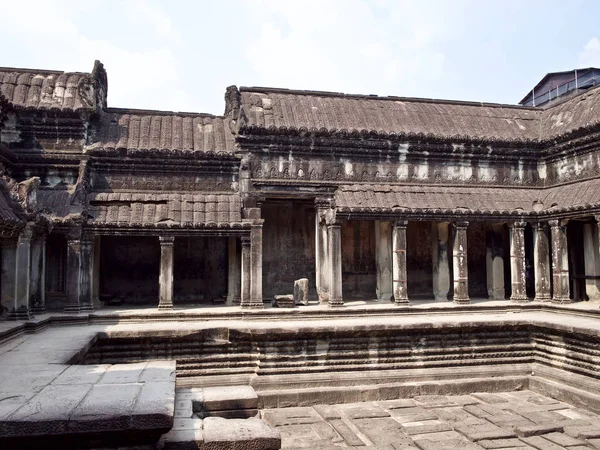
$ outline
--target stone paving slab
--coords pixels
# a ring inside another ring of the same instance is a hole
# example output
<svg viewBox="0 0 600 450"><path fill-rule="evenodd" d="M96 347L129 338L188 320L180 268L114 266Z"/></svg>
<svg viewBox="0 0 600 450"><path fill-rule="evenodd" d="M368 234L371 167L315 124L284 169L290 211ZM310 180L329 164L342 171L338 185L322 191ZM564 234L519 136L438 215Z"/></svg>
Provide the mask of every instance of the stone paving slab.
<svg viewBox="0 0 600 450"><path fill-rule="evenodd" d="M449 396L420 396L410 399L304 407L265 409L260 414L268 423L281 432L283 449L299 448L326 449L345 447L360 449L378 448L385 449L457 450L513 449L562 450L600 449L600 417L592 412L577 408L530 391L503 393L479 393L471 395ZM527 407L551 407L560 406L561 415L552 409L531 411ZM512 409L498 406L513 405ZM532 417L542 423L532 422ZM556 422L556 415L562 418Z"/></svg>

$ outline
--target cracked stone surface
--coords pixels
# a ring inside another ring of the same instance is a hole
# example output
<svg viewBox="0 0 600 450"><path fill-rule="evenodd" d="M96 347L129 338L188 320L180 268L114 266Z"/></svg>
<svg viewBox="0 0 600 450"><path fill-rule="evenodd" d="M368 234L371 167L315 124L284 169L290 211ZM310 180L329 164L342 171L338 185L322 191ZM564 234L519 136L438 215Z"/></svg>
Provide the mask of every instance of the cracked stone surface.
<svg viewBox="0 0 600 450"><path fill-rule="evenodd" d="M567 450L600 449L600 416L588 411L530 391L526 390L504 393L474 393L470 395L424 395L409 399L334 405L317 405L313 407L298 407L261 410L261 418L281 432L282 449L334 449L340 447L353 448L444 450L458 449L463 450L502 449Z"/></svg>

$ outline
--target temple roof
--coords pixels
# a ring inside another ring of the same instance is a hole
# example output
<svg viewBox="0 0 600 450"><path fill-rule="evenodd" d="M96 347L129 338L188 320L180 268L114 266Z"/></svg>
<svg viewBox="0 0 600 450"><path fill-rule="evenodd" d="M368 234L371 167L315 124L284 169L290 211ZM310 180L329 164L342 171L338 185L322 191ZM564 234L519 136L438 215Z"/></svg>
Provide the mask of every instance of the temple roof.
<svg viewBox="0 0 600 450"><path fill-rule="evenodd" d="M540 110L520 106L424 99L351 95L339 93L300 91L267 88L241 87L240 91L242 108L247 120L242 126L262 128L324 130L331 132L342 130L376 132L380 134L422 134L441 138L464 137L486 140L536 140L540 138Z"/></svg>
<svg viewBox="0 0 600 450"><path fill-rule="evenodd" d="M335 204L339 211L349 213L364 213L400 211L445 213L450 214L461 213L472 214L530 214L569 211L600 206L600 178L543 189L502 187L494 188L477 186L469 187L447 186L389 185L369 185L361 184L340 186L335 195Z"/></svg>
<svg viewBox="0 0 600 450"><path fill-rule="evenodd" d="M108 109L106 113L102 114L91 143L86 151L123 149L144 151L157 150L204 153L232 153L235 147L235 143L230 124L231 118L202 114L116 109Z"/></svg>
<svg viewBox="0 0 600 450"><path fill-rule="evenodd" d="M89 195L88 223L99 226L160 227L172 228L193 227L220 227L241 224L241 197L236 193L227 194L131 193L97 193Z"/></svg>
<svg viewBox="0 0 600 450"><path fill-rule="evenodd" d="M600 85L583 92L562 102L558 102L544 110L541 116L543 139L553 139L563 134L586 128L591 127L600 123Z"/></svg>
<svg viewBox="0 0 600 450"><path fill-rule="evenodd" d="M89 110L94 112L95 108L94 78L88 73L51 71L9 68L0 68L0 99L17 109L30 109L72 111Z"/></svg>

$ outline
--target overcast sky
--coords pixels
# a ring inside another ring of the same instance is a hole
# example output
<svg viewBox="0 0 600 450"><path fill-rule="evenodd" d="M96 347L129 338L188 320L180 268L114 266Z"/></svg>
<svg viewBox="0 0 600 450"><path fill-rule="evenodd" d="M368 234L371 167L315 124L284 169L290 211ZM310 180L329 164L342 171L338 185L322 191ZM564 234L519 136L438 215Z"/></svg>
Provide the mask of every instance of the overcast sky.
<svg viewBox="0 0 600 450"><path fill-rule="evenodd" d="M516 103L548 72L600 65L600 1L471 0L253 0L169 1L147 0L0 0L0 66L91 72L95 58L101 60L107 69L109 84L108 106L166 110L223 113L225 88L229 85L264 86L370 94L408 96L509 103Z"/></svg>

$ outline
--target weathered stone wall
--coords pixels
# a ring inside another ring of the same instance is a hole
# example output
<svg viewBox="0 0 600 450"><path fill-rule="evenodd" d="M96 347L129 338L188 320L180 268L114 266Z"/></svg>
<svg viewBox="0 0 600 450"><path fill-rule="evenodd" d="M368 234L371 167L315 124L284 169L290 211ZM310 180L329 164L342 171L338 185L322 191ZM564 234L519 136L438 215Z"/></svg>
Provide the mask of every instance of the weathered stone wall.
<svg viewBox="0 0 600 450"><path fill-rule="evenodd" d="M367 220L362 221L358 220L351 220L342 222L342 286L344 299L352 299L371 300L376 298L376 265L375 242L375 222Z"/></svg>
<svg viewBox="0 0 600 450"><path fill-rule="evenodd" d="M180 237L175 239L174 246L174 303L210 303L214 300L224 300L227 294L228 251L226 238L215 238L197 237L192 238Z"/></svg>
<svg viewBox="0 0 600 450"><path fill-rule="evenodd" d="M433 298L432 254L432 241L431 222L427 221L412 221L408 223L407 232L407 270L408 292L409 298Z"/></svg>
<svg viewBox="0 0 600 450"><path fill-rule="evenodd" d="M159 239L154 237L101 236L100 296L112 296L116 298L123 298L126 303L133 304L139 304L158 305L158 289L160 254Z"/></svg>
<svg viewBox="0 0 600 450"><path fill-rule="evenodd" d="M262 216L264 220L263 231L263 297L269 299L278 294L293 294L294 280L301 278L309 278L309 298L316 299L315 274L315 212L313 203L298 201L273 201L262 204Z"/></svg>

